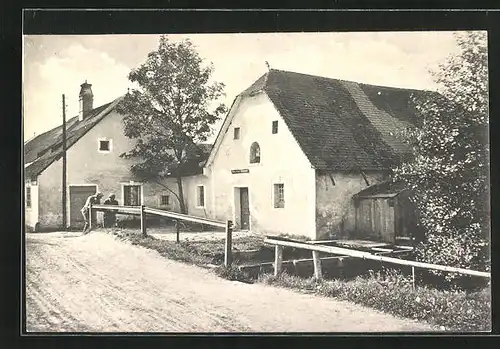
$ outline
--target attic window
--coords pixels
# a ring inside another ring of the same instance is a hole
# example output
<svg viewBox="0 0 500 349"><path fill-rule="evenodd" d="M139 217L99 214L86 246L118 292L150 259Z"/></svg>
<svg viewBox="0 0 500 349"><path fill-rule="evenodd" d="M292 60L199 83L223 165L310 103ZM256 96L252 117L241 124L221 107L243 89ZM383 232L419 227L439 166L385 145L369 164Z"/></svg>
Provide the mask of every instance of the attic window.
<svg viewBox="0 0 500 349"><path fill-rule="evenodd" d="M250 152L250 163L260 163L260 147L258 143L256 142L255 142L251 145Z"/></svg>
<svg viewBox="0 0 500 349"><path fill-rule="evenodd" d="M234 137L233 137L235 140L240 138L240 127L235 127L234 130Z"/></svg>
<svg viewBox="0 0 500 349"><path fill-rule="evenodd" d="M277 121L273 121L272 124L272 134L277 134L278 132L278 121L276 120Z"/></svg>
<svg viewBox="0 0 500 349"><path fill-rule="evenodd" d="M104 153L109 153L111 150L111 145L112 147L111 140L107 139L99 139L98 142L98 151Z"/></svg>

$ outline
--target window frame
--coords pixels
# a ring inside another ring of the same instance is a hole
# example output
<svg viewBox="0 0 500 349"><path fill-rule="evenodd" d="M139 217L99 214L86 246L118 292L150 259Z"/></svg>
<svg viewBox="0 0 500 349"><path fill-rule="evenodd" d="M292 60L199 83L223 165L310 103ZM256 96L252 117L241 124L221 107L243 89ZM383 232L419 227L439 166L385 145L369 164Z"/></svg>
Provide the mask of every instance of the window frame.
<svg viewBox="0 0 500 349"><path fill-rule="evenodd" d="M206 206L206 198L205 185L201 184L196 186L196 207L199 208L205 208ZM200 188L202 188L203 196L203 202L201 206L200 204Z"/></svg>
<svg viewBox="0 0 500 349"><path fill-rule="evenodd" d="M144 204L144 194L143 185L142 183L138 183L132 182L134 183L123 183L121 184L122 204L125 206L133 206L135 207L140 206ZM140 193L139 204L137 205L127 205L125 201L126 197L125 198L125 193L126 187L133 187L135 186L140 187Z"/></svg>
<svg viewBox="0 0 500 349"><path fill-rule="evenodd" d="M241 136L241 128L239 127L234 127L233 130L233 140L239 140Z"/></svg>
<svg viewBox="0 0 500 349"><path fill-rule="evenodd" d="M26 186L25 195L25 201L27 209L32 207L32 195L31 186Z"/></svg>
<svg viewBox="0 0 500 349"><path fill-rule="evenodd" d="M170 195L166 194L160 194L160 206L170 206L171 204L170 199ZM163 203L163 198L166 198L165 203Z"/></svg>
<svg viewBox="0 0 500 349"><path fill-rule="evenodd" d="M279 131L278 124L279 126L278 120L274 120L273 122L272 120L272 134L278 134L278 129Z"/></svg>
<svg viewBox="0 0 500 349"><path fill-rule="evenodd" d="M249 154L249 164L255 165L261 163L261 150L260 145L257 141L251 143ZM256 145L256 149L258 149L258 161L252 161L253 159L257 159L257 157L253 155L255 145Z"/></svg>
<svg viewBox="0 0 500 349"><path fill-rule="evenodd" d="M105 153L103 154L111 153L113 148L112 141L112 139L103 137L99 137L97 141L97 149L99 153ZM102 150L101 147L101 142L108 142L108 150Z"/></svg>
<svg viewBox="0 0 500 349"><path fill-rule="evenodd" d="M273 208L277 209L284 208L285 208L285 189L284 184L285 183L282 182L278 183L273 183ZM280 195L280 185L282 189ZM279 201L276 200L279 199Z"/></svg>

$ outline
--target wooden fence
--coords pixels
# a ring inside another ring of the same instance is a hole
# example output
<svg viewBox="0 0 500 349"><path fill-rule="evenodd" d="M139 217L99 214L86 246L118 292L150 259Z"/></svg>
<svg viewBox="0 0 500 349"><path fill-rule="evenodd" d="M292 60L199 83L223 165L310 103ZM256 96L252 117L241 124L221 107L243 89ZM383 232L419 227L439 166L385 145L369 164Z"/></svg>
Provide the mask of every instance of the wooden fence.
<svg viewBox="0 0 500 349"><path fill-rule="evenodd" d="M321 262L319 255L320 252L339 255L378 261L383 262L401 265L412 266L412 272L413 286L415 283L415 268L437 270L487 278L491 278L491 273L459 268L413 261L390 257L377 255L367 252L331 246L293 241L274 237L267 237L264 242L275 246L275 254L274 271L276 276L282 271L282 257L283 247L290 247L312 251L315 277L319 279L322 277Z"/></svg>
<svg viewBox="0 0 500 349"><path fill-rule="evenodd" d="M225 228L225 254L224 265L229 267L232 263L232 234L233 230L232 221L228 220L226 222L206 218L187 215L174 212L168 211L147 207L143 205L139 206L98 205L90 205L89 214L89 229L92 229L92 211L108 211L125 214L138 215L140 216L141 233L147 236L146 215L154 215L173 219L176 223L176 242L180 243L180 221L187 221L221 228Z"/></svg>

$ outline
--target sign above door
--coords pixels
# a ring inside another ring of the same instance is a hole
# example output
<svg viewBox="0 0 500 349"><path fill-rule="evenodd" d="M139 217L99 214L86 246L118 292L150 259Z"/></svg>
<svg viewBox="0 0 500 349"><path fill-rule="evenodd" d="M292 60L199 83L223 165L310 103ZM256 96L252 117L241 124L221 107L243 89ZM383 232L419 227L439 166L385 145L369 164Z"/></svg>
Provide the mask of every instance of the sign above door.
<svg viewBox="0 0 500 349"><path fill-rule="evenodd" d="M234 169L236 170L231 170L232 175L233 174L248 173L249 173L249 169Z"/></svg>

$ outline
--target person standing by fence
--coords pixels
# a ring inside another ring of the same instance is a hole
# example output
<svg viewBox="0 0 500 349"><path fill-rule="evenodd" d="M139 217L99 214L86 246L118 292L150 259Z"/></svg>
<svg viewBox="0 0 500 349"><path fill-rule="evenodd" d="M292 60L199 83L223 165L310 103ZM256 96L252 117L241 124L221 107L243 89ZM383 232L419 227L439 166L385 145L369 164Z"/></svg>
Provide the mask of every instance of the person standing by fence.
<svg viewBox="0 0 500 349"><path fill-rule="evenodd" d="M105 211L103 217L103 222L104 228L108 228L113 227L116 225L116 213L112 211ZM108 199L105 200L103 204L106 205L118 205L118 201L115 198L115 194L111 193L108 198Z"/></svg>
<svg viewBox="0 0 500 349"><path fill-rule="evenodd" d="M86 234L87 232L87 228L89 228L89 219L90 219L89 215L89 211L90 205L100 204L100 201L103 196L102 192L97 192L97 193L88 197L84 206L82 207L81 212L85 222L83 230L83 233ZM95 222L95 219L92 220Z"/></svg>

